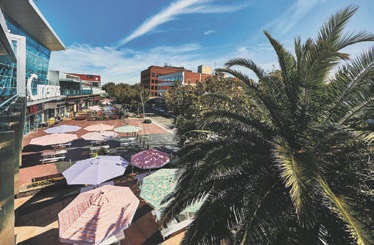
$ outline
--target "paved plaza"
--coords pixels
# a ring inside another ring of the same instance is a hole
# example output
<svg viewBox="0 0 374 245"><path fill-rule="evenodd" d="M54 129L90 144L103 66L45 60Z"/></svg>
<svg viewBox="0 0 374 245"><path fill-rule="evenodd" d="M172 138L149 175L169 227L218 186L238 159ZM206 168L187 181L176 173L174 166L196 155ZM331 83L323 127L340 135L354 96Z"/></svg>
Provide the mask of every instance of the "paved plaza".
<svg viewBox="0 0 374 245"><path fill-rule="evenodd" d="M82 186L68 186L64 181L57 184L38 189L33 192L21 192L15 202L16 224L15 231L17 238L17 244L65 244L59 242L57 214L77 196ZM66 120L60 124L82 126L76 133L78 137L87 132L82 128L99 123L104 123L117 127L125 125L139 126L142 130L137 133L135 144L128 147L120 147L119 141L111 140L106 143L110 146L109 150L112 155L120 155L129 161L132 154L151 147L158 149L173 155L177 149L171 124L164 119L157 121L157 117L152 117L153 124L143 124L140 118L131 118L123 120L95 121L72 121ZM50 146L29 145L30 139L45 135L44 128L36 131L31 132L24 137L22 159L23 165L20 169L19 179L21 191L25 191L32 182L32 178L61 173L78 160L89 158L89 149L92 145L87 141L80 139L73 141L71 146L67 148L66 160L54 163L40 164L41 153L46 150L51 150ZM128 166L124 175L113 179L115 185L129 187L140 200L140 204L135 215L131 226L124 231L125 238L120 244L132 245L145 244L153 245L162 243L163 239L159 230L159 226L151 212L154 209L139 197L140 191L134 175L145 171ZM125 133L119 133L121 137L131 136Z"/></svg>

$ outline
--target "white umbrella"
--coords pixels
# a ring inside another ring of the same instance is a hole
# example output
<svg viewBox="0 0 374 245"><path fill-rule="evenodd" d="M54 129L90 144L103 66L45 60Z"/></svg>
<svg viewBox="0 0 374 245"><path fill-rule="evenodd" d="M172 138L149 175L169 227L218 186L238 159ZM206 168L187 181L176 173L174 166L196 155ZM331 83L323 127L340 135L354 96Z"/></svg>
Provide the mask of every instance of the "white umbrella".
<svg viewBox="0 0 374 245"><path fill-rule="evenodd" d="M101 111L102 110L100 106L91 106L90 105L89 110L94 111Z"/></svg>
<svg viewBox="0 0 374 245"><path fill-rule="evenodd" d="M129 162L119 156L98 156L96 157L78 161L72 166L66 170L62 173L66 180L69 185L78 185L83 184L94 185L98 185L103 182L121 175L123 175Z"/></svg>
<svg viewBox="0 0 374 245"><path fill-rule="evenodd" d="M77 135L73 134L51 134L43 136L37 138L33 138L30 142L30 144L46 146L47 145L52 145L65 143L69 142L78 138Z"/></svg>
<svg viewBox="0 0 374 245"><path fill-rule="evenodd" d="M114 129L115 132L130 133L134 133L140 131L141 129L142 128L130 125L126 125L124 126L118 127Z"/></svg>
<svg viewBox="0 0 374 245"><path fill-rule="evenodd" d="M82 128L78 126L68 125L62 125L60 126L54 127L44 130L46 133L51 133L49 134L56 133L62 133L73 132L77 131Z"/></svg>
<svg viewBox="0 0 374 245"><path fill-rule="evenodd" d="M112 130L114 127L110 125L104 124L98 123L100 124L97 124L85 127L84 129L88 131L99 131Z"/></svg>
<svg viewBox="0 0 374 245"><path fill-rule="evenodd" d="M100 132L94 132L86 133L80 137L86 140L101 141L103 141L111 139L118 137L118 134L114 132L110 131L104 131Z"/></svg>
<svg viewBox="0 0 374 245"><path fill-rule="evenodd" d="M111 237L120 233L130 225L139 204L139 200L130 189L129 187L111 186L107 185L96 189L79 194L69 205L58 214L59 232L60 241L65 243L84 244L99 244Z"/></svg>

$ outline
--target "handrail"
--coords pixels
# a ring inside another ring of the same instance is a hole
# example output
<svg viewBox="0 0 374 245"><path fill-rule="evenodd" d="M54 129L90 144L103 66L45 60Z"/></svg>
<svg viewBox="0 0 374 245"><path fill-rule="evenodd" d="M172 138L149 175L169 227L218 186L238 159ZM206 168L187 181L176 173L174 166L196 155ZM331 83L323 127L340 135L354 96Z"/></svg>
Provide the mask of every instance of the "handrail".
<svg viewBox="0 0 374 245"><path fill-rule="evenodd" d="M13 95L13 96L9 98L5 101L0 104L0 115L9 108L9 106L15 102L18 98L18 94L17 94Z"/></svg>

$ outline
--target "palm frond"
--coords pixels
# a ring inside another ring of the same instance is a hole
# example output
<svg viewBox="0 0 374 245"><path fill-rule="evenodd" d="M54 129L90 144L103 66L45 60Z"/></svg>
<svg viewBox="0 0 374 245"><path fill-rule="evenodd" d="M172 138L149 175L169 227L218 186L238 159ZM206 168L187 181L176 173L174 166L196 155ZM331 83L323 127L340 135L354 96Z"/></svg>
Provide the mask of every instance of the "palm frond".
<svg viewBox="0 0 374 245"><path fill-rule="evenodd" d="M262 68L257 65L252 61L248 59L242 58L235 58L237 59L232 59L225 63L226 68L228 69L232 67L233 66L241 66L248 69L252 70L255 73L259 80L260 80L266 76L267 76L267 74Z"/></svg>
<svg viewBox="0 0 374 245"><path fill-rule="evenodd" d="M300 220L302 226L311 227L316 223L316 215L315 211L316 207L316 197L318 192L316 188L316 170L313 161L313 157L309 155L305 156L301 153L296 152L290 148L286 142L280 139L278 139L273 152L275 159L278 163L281 173L280 173L285 183L285 187L290 188L289 192L297 214Z"/></svg>
<svg viewBox="0 0 374 245"><path fill-rule="evenodd" d="M290 103L291 107L295 105L296 101L295 100L295 94L298 89L298 84L295 84L294 75L294 73L296 69L296 61L291 53L284 48L282 44L281 44L276 40L267 32L265 30L265 34L269 40L275 51L277 55L280 67L282 74L282 80L284 84L285 88L285 92ZM294 108L289 108L294 111L296 109Z"/></svg>
<svg viewBox="0 0 374 245"><path fill-rule="evenodd" d="M351 211L349 205L345 202L343 198L340 198L336 196L330 188L328 184L321 178L320 177L319 182L321 187L329 201L333 204L332 210L338 214L344 221L345 222L347 227L351 234L359 245L372 244L370 239L366 233L363 229L361 224L351 215Z"/></svg>
<svg viewBox="0 0 374 245"><path fill-rule="evenodd" d="M254 83L254 81L248 77L248 76L241 72L240 71L234 70L227 68L218 68L220 69L215 69L219 72L224 72L232 75L242 81L248 86L255 89L257 88L257 83Z"/></svg>
<svg viewBox="0 0 374 245"><path fill-rule="evenodd" d="M363 110L368 109L372 106L374 95L372 88L374 85L374 59L373 48L367 52L365 52L348 64L340 69L339 70L334 78L327 87L327 102L324 110L328 113L324 121L329 121L333 120L335 122L340 121L341 124L358 113Z"/></svg>
<svg viewBox="0 0 374 245"><path fill-rule="evenodd" d="M331 17L330 18L322 27L319 32L317 42L325 42L330 43L334 45L338 42L346 25L351 17L357 12L358 8L357 6L353 5L349 5L349 6L339 11ZM337 48L339 51L339 47L334 47Z"/></svg>

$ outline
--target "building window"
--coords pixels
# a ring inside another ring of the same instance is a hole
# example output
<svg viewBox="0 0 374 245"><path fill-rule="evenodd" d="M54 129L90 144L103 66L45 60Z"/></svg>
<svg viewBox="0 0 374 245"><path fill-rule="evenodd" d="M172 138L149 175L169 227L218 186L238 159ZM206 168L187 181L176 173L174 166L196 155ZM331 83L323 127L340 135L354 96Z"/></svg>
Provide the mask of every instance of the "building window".
<svg viewBox="0 0 374 245"><path fill-rule="evenodd" d="M152 77L156 76L155 75L155 73L152 73Z"/></svg>

